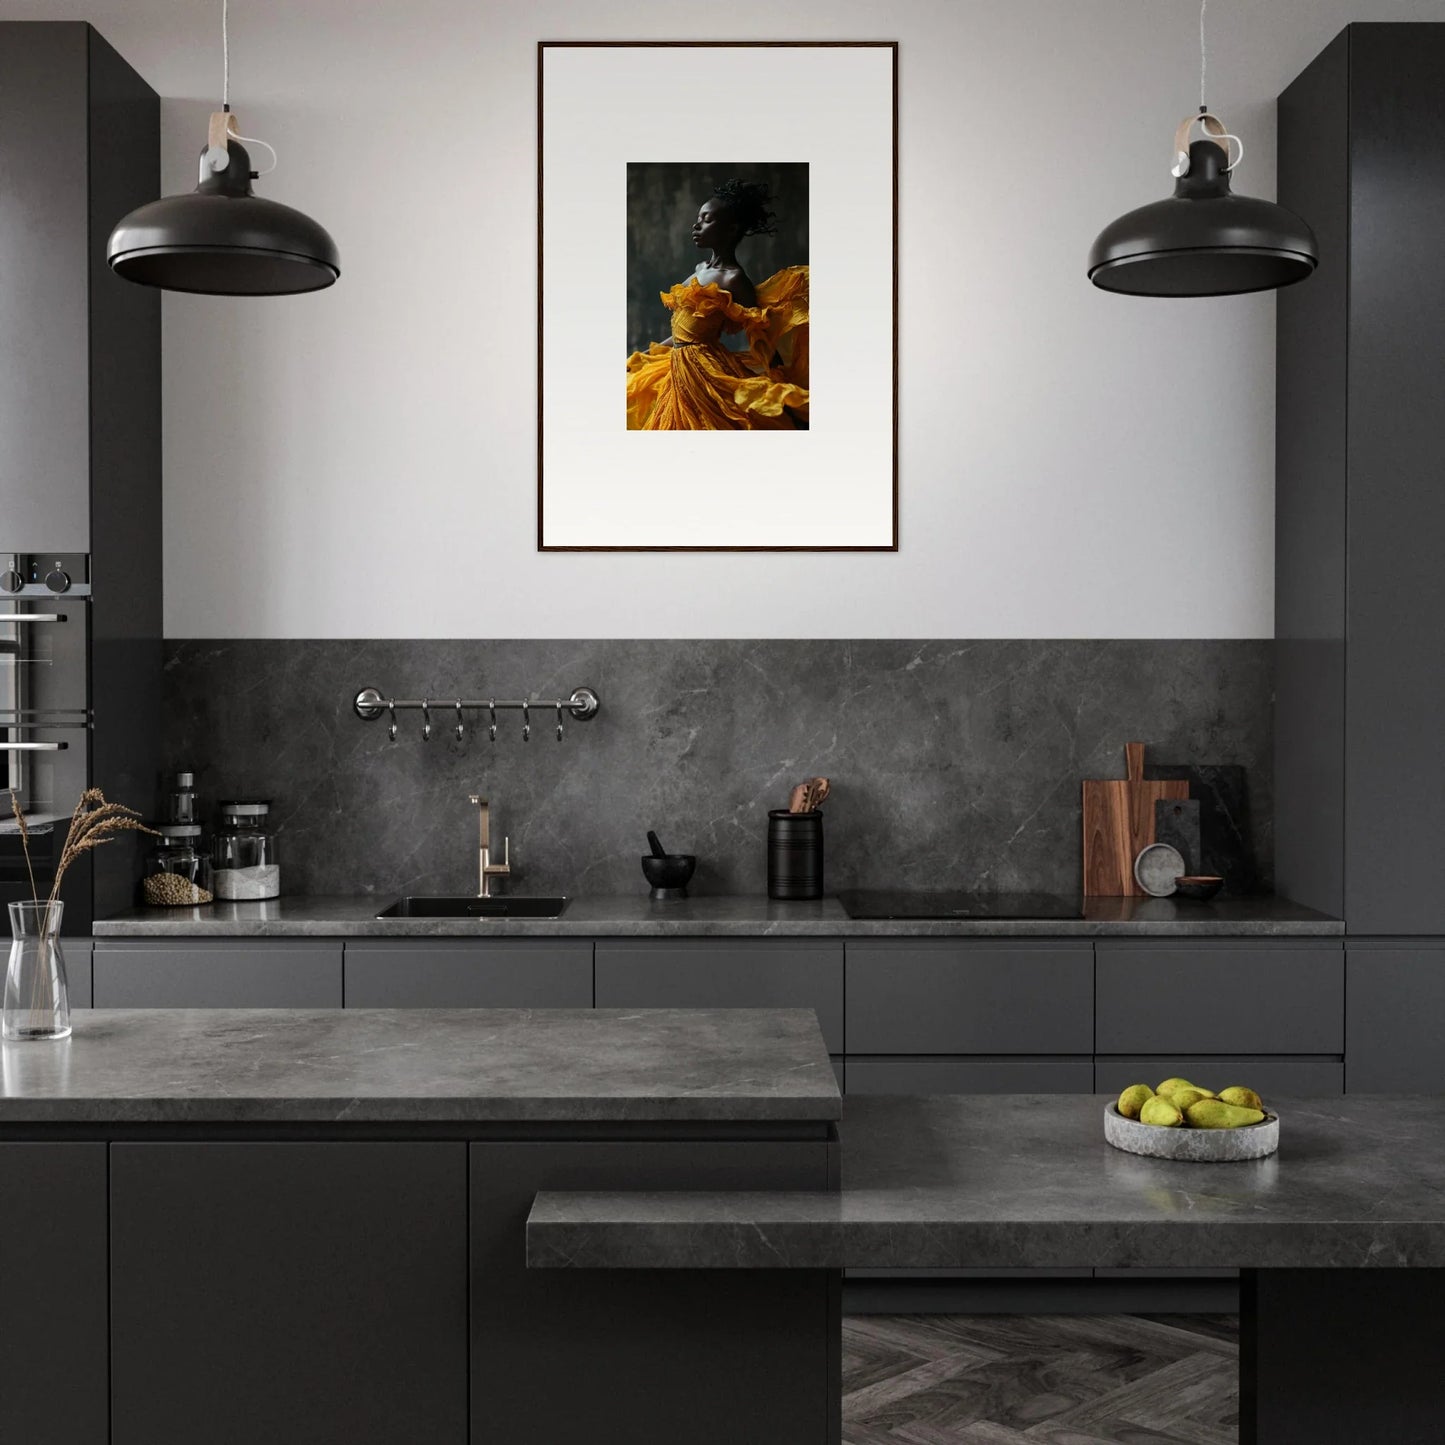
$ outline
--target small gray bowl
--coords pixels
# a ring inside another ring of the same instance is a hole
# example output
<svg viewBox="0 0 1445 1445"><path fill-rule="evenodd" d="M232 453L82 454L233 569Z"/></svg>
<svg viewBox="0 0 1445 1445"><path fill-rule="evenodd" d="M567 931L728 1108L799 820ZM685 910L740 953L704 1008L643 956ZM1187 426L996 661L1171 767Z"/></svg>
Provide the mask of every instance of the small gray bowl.
<svg viewBox="0 0 1445 1445"><path fill-rule="evenodd" d="M1158 897L1171 896L1176 890L1176 880L1188 871L1183 857L1177 849L1168 844L1154 843L1142 849L1135 860L1133 872L1138 886L1148 895Z"/></svg>
<svg viewBox="0 0 1445 1445"><path fill-rule="evenodd" d="M1277 1152L1279 1139L1279 1117L1269 1111L1260 1123L1232 1129L1206 1129L1149 1125L1121 1116L1115 1103L1111 1102L1105 1107L1104 1122L1105 1139L1112 1146L1126 1152L1156 1158L1188 1162L1236 1162L1263 1158Z"/></svg>

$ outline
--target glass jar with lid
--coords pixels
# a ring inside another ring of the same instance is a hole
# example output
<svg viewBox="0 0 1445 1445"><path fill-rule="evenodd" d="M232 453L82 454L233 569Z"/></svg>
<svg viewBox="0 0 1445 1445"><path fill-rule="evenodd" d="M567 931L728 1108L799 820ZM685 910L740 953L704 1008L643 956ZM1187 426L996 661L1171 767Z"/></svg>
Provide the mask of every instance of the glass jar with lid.
<svg viewBox="0 0 1445 1445"><path fill-rule="evenodd" d="M190 770L163 774L161 782L161 817L164 822L182 824L199 823L200 817L197 806L195 775Z"/></svg>
<svg viewBox="0 0 1445 1445"><path fill-rule="evenodd" d="M219 805L221 821L212 845L213 878L216 896L223 899L241 901L276 898L280 893L280 869L275 835L268 830L270 800L239 799L222 801Z"/></svg>
<svg viewBox="0 0 1445 1445"><path fill-rule="evenodd" d="M214 897L209 853L202 844L202 827L194 823L172 823L163 821L154 825L159 836L146 859L141 891L144 903L153 906L191 906L211 903Z"/></svg>

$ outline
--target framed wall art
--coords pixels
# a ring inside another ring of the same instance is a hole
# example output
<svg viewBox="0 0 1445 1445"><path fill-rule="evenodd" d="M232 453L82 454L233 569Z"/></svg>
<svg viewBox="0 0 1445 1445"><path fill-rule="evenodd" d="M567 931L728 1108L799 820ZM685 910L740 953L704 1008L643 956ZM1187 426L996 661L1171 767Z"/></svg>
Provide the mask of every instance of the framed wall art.
<svg viewBox="0 0 1445 1445"><path fill-rule="evenodd" d="M897 46L888 42L540 43L538 53L538 545L541 550L897 550Z"/></svg>

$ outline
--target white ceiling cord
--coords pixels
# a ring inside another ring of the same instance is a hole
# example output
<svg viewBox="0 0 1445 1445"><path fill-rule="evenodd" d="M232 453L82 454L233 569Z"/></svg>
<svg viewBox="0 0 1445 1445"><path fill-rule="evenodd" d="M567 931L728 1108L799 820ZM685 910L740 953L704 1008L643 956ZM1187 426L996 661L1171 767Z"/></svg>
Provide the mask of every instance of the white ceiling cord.
<svg viewBox="0 0 1445 1445"><path fill-rule="evenodd" d="M1205 17L1207 5L1207 0L1201 0L1199 23L1200 45L1200 113L1207 111L1206 96L1207 55L1205 31Z"/></svg>
<svg viewBox="0 0 1445 1445"><path fill-rule="evenodd" d="M229 60L229 27L228 22L229 0L221 0L223 68L223 112L230 113L229 94L230 65ZM250 145L259 145L269 152L272 161L266 170L254 173L258 176L269 174L277 168L278 157L274 148L267 142L258 138L243 136L233 128L230 132L238 141ZM211 168L218 172L224 170L228 163L228 158L223 150L216 155L208 155Z"/></svg>

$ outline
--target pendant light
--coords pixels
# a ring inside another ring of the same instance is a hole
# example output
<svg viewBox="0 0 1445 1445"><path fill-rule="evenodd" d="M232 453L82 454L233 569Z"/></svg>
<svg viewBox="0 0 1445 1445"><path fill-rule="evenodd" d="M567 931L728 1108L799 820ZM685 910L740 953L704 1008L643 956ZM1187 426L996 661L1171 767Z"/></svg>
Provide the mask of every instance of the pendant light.
<svg viewBox="0 0 1445 1445"><path fill-rule="evenodd" d="M266 142L240 136L229 102L228 0L222 0L223 108L210 116L208 143L201 155L199 181L193 193L165 197L137 208L118 222L109 239L107 259L115 274L137 283L180 292L226 295L283 295L330 287L339 276L339 255L333 239L319 223L292 207L254 195L250 181L275 169L275 152ZM265 173L254 172L243 140L269 150L273 162Z"/></svg>
<svg viewBox="0 0 1445 1445"><path fill-rule="evenodd" d="M1088 262L1088 278L1099 288L1125 294L1176 297L1229 295L1279 288L1307 278L1317 266L1317 245L1310 226L1291 211L1275 203L1232 193L1231 174L1243 158L1243 144L1209 111L1204 99L1206 74L1205 25L1206 0L1200 0L1200 104L1198 116L1186 117L1175 132L1173 175L1177 178L1173 195L1125 214L1105 228L1092 245ZM1196 124L1205 133L1190 142ZM1230 161L1230 142L1238 149Z"/></svg>

